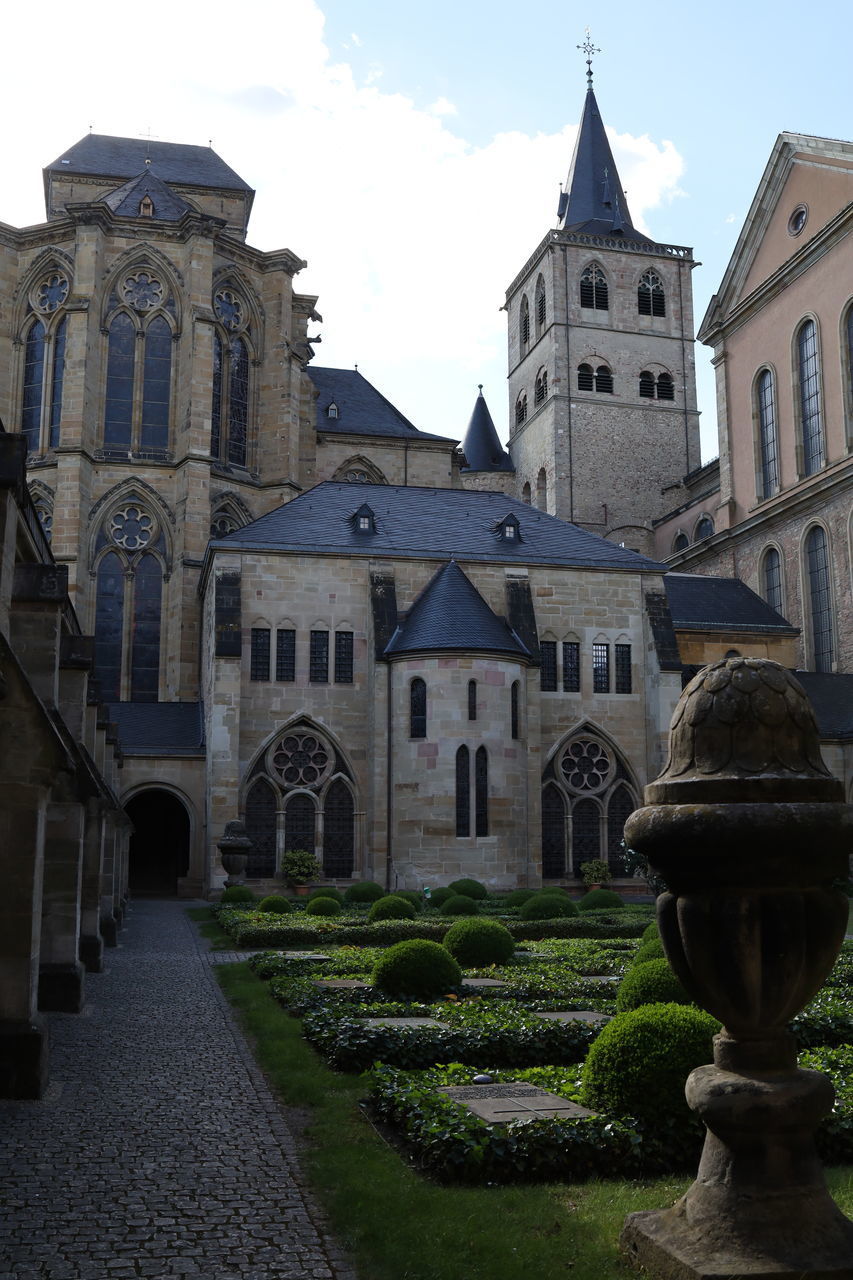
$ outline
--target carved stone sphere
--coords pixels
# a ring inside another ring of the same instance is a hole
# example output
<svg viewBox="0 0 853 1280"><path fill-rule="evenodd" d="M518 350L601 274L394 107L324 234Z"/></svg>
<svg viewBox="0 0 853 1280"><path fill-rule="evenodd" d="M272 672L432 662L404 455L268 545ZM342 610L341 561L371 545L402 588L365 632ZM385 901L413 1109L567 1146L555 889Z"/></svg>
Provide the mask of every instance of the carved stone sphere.
<svg viewBox="0 0 853 1280"><path fill-rule="evenodd" d="M698 673L682 693L671 722L669 759L661 776L646 789L646 803L713 803L718 800L743 802L836 801L843 799L843 787L828 771L821 756L816 720L804 689L787 669L768 659L733 657L712 664Z"/></svg>

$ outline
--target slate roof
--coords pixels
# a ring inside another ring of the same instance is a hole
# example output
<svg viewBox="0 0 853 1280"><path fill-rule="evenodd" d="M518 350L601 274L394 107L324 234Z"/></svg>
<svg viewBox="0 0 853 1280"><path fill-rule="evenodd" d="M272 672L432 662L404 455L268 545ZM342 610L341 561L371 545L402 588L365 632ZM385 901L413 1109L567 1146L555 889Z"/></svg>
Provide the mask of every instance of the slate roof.
<svg viewBox="0 0 853 1280"><path fill-rule="evenodd" d="M386 656L427 651L483 650L530 658L530 653L507 623L496 615L458 565L452 560L436 573L400 623L384 651Z"/></svg>
<svg viewBox="0 0 853 1280"><path fill-rule="evenodd" d="M288 551L302 553L384 556L545 564L662 573L666 567L503 494L478 491L328 481L311 488L289 502L211 545L215 548ZM362 503L367 503L375 515L375 532L366 535L355 531L353 516ZM518 518L520 538L506 543L500 536L501 523L510 512Z"/></svg>
<svg viewBox="0 0 853 1280"><path fill-rule="evenodd" d="M667 573L664 583L675 629L718 630L733 630L797 634L797 629L739 579L672 573Z"/></svg>
<svg viewBox="0 0 853 1280"><path fill-rule="evenodd" d="M635 242L650 243L649 238L634 228L595 96L591 86L587 93L574 151L558 211L559 229L593 235L618 235Z"/></svg>
<svg viewBox="0 0 853 1280"><path fill-rule="evenodd" d="M109 720L116 723L121 750L126 755L145 755L184 756L203 754L205 749L202 707L200 702L175 702L143 703L121 702L108 704Z"/></svg>
<svg viewBox="0 0 853 1280"><path fill-rule="evenodd" d="M159 220L177 222L190 210L191 206L171 189L154 173L147 169L106 195L101 199L117 216L140 217L139 205L145 196L149 196L154 206L154 217Z"/></svg>
<svg viewBox="0 0 853 1280"><path fill-rule="evenodd" d="M152 139L128 138L96 134L87 134L45 168L45 185L50 171L128 179L148 168L166 182L254 193L249 185L209 147L166 142Z"/></svg>
<svg viewBox="0 0 853 1280"><path fill-rule="evenodd" d="M803 686L815 712L821 738L839 740L853 740L853 674L820 673L795 670L793 674Z"/></svg>
<svg viewBox="0 0 853 1280"><path fill-rule="evenodd" d="M306 371L319 392L316 404L316 426L318 431L346 434L419 439L426 441L452 440L452 437L441 437L420 431L357 370L318 367L310 364ZM337 406L338 418L328 418L328 408L333 403Z"/></svg>
<svg viewBox="0 0 853 1280"><path fill-rule="evenodd" d="M462 471L485 471L514 472L515 468L509 455L501 444L480 386L478 395L462 445L462 449L466 465L461 468Z"/></svg>

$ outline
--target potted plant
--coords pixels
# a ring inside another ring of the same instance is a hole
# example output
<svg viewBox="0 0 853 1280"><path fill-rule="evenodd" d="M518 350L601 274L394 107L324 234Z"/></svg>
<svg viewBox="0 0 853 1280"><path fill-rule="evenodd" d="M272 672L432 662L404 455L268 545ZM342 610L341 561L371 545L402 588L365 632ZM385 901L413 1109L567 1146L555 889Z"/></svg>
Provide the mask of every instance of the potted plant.
<svg viewBox="0 0 853 1280"><path fill-rule="evenodd" d="M610 873L608 863L603 859L598 858L580 864L580 874L585 886L589 890L596 888L605 887L610 883Z"/></svg>
<svg viewBox="0 0 853 1280"><path fill-rule="evenodd" d="M281 874L286 883L299 895L307 893L309 882L317 879L322 875L322 870L318 861L312 853L302 849L285 850L282 856L281 865Z"/></svg>

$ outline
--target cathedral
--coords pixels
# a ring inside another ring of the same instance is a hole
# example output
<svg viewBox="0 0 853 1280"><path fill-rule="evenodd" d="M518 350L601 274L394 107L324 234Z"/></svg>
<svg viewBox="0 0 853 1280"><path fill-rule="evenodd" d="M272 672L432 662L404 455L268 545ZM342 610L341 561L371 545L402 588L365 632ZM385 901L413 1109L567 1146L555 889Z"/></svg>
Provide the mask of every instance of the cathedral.
<svg viewBox="0 0 853 1280"><path fill-rule="evenodd" d="M218 849L226 824L243 821L252 842L249 879L275 885L288 848L315 852L326 879L415 887L476 875L496 889L544 880L573 886L585 860L605 858L621 880L620 839L625 818L663 764L666 730L684 674L729 653L775 657L786 665L841 670L825 657L827 641L787 590L769 587L768 554L748 550L759 520L786 504L801 511L807 490L842 499L849 399L849 338L838 376L827 365L825 456L814 443L786 453L782 351L762 354L778 406L773 478L765 494L748 494L745 474L754 457L771 472L767 428L742 438L761 371L748 372L778 288L790 278L805 289L826 269L841 289L843 272L820 262L844 251L849 144L783 136L702 334L736 374L719 465L701 466L693 359L692 249L655 242L633 225L590 78L558 217L506 291L510 425L506 447L500 441L481 390L464 433L420 431L357 371L317 366L312 345L318 298L296 289L306 263L290 249L262 253L247 238L254 191L212 148L88 134L45 168L46 222L0 234L0 417L27 455L25 507L66 580L80 639L92 638L87 686L116 755L114 797L129 828L125 850L131 892L215 894L224 880ZM846 333L846 301L807 323ZM846 548L841 514L826 532ZM801 365L797 395L818 381ZM842 739L832 764L851 773ZM806 196L819 161L821 194ZM807 212L795 233L791 202Z"/></svg>

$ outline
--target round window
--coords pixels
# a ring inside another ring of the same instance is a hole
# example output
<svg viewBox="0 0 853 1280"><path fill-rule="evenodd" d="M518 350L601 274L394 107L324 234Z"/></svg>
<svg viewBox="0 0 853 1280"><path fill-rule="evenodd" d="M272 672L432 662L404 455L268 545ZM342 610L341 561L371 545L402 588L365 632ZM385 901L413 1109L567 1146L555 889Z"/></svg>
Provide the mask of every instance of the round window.
<svg viewBox="0 0 853 1280"><path fill-rule="evenodd" d="M788 223L788 231L791 236L798 236L804 228L808 219L808 207L804 204L799 204L793 211L790 216Z"/></svg>
<svg viewBox="0 0 853 1280"><path fill-rule="evenodd" d="M334 752L318 734L297 730L287 734L271 748L268 758L271 771L288 787L298 787L317 788L330 774L334 766Z"/></svg>
<svg viewBox="0 0 853 1280"><path fill-rule="evenodd" d="M613 774L614 767L612 757L605 747L594 738L582 737L573 740L566 749L560 763L560 768L565 782L572 791L590 793L601 791L609 782Z"/></svg>

